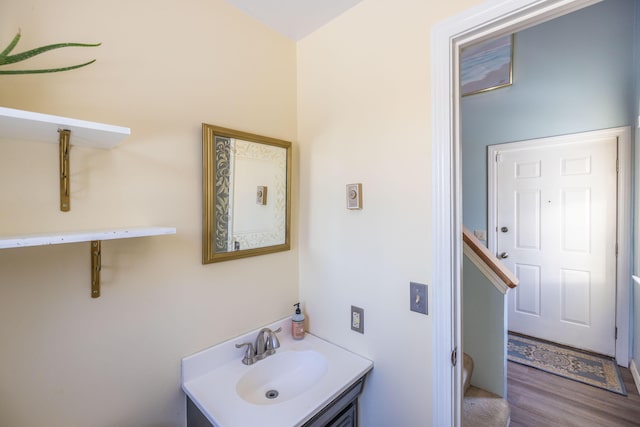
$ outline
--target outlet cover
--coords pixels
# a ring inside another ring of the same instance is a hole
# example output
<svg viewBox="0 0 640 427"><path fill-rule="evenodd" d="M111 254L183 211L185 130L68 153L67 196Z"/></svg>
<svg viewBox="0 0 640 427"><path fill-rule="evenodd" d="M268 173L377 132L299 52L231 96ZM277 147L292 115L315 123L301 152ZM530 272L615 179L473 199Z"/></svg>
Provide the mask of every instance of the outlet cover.
<svg viewBox="0 0 640 427"><path fill-rule="evenodd" d="M410 310L415 312L420 313L427 315L428 314L427 293L427 285L413 282L410 282Z"/></svg>
<svg viewBox="0 0 640 427"><path fill-rule="evenodd" d="M351 306L351 329L357 332L364 334L364 310L361 308L355 306Z"/></svg>

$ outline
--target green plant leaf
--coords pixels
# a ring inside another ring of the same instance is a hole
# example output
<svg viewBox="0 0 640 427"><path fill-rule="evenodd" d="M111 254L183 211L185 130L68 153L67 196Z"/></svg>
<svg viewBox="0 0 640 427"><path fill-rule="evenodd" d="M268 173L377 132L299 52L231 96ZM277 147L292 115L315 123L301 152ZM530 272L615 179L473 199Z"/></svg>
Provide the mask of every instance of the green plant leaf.
<svg viewBox="0 0 640 427"><path fill-rule="evenodd" d="M100 43L96 44L68 43L59 43L57 44L53 44L33 49L18 54L2 57L0 57L0 65L4 65L18 62L23 61L30 58L50 50L62 48L67 47L95 47L100 45Z"/></svg>
<svg viewBox="0 0 640 427"><path fill-rule="evenodd" d="M51 69L46 69L24 70L0 70L0 75L19 74L34 74L49 73L65 71L80 68L88 65L96 61L95 59L85 63L71 66Z"/></svg>
<svg viewBox="0 0 640 427"><path fill-rule="evenodd" d="M2 59L6 57L13 49L17 44L20 39L21 35L20 31L18 31L18 32L12 41L0 54L0 59Z"/></svg>
<svg viewBox="0 0 640 427"><path fill-rule="evenodd" d="M80 43L60 43L52 44L36 48L23 52L12 55L10 54L16 46L21 37L21 32L19 31L10 43L0 54L0 66L11 64L23 61L48 51L68 47L93 47L100 46L101 43L92 44ZM31 74L48 73L64 71L80 68L95 62L95 59L85 63L71 66L57 68L28 70L0 70L0 74Z"/></svg>

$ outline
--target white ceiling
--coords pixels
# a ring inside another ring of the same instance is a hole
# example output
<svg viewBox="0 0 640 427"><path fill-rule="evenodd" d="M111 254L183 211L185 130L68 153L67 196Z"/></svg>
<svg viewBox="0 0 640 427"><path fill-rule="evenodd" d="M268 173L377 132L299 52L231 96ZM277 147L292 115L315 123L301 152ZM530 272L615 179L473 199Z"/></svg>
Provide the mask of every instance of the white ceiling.
<svg viewBox="0 0 640 427"><path fill-rule="evenodd" d="M275 30L296 41L301 39L332 20L363 0L225 0L229 3Z"/></svg>

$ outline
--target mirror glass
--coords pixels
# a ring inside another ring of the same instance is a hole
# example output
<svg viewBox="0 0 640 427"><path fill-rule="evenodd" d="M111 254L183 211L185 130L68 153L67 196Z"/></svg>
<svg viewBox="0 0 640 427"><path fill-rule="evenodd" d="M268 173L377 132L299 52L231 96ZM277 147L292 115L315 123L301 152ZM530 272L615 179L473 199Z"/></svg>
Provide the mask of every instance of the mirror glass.
<svg viewBox="0 0 640 427"><path fill-rule="evenodd" d="M291 146L290 142L206 124L203 124L203 264L282 251L290 249L290 210Z"/></svg>

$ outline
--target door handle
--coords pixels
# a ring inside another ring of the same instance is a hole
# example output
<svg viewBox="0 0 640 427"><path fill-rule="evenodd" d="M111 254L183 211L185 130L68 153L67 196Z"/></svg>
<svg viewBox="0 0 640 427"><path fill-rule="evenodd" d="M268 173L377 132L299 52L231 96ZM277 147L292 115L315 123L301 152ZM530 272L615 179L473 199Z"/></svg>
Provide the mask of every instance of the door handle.
<svg viewBox="0 0 640 427"><path fill-rule="evenodd" d="M504 226L502 227L501 228L501 232L505 233L509 231L508 227Z"/></svg>
<svg viewBox="0 0 640 427"><path fill-rule="evenodd" d="M507 252L504 252L500 253L499 257L503 259L505 259L509 257L509 254Z"/></svg>

